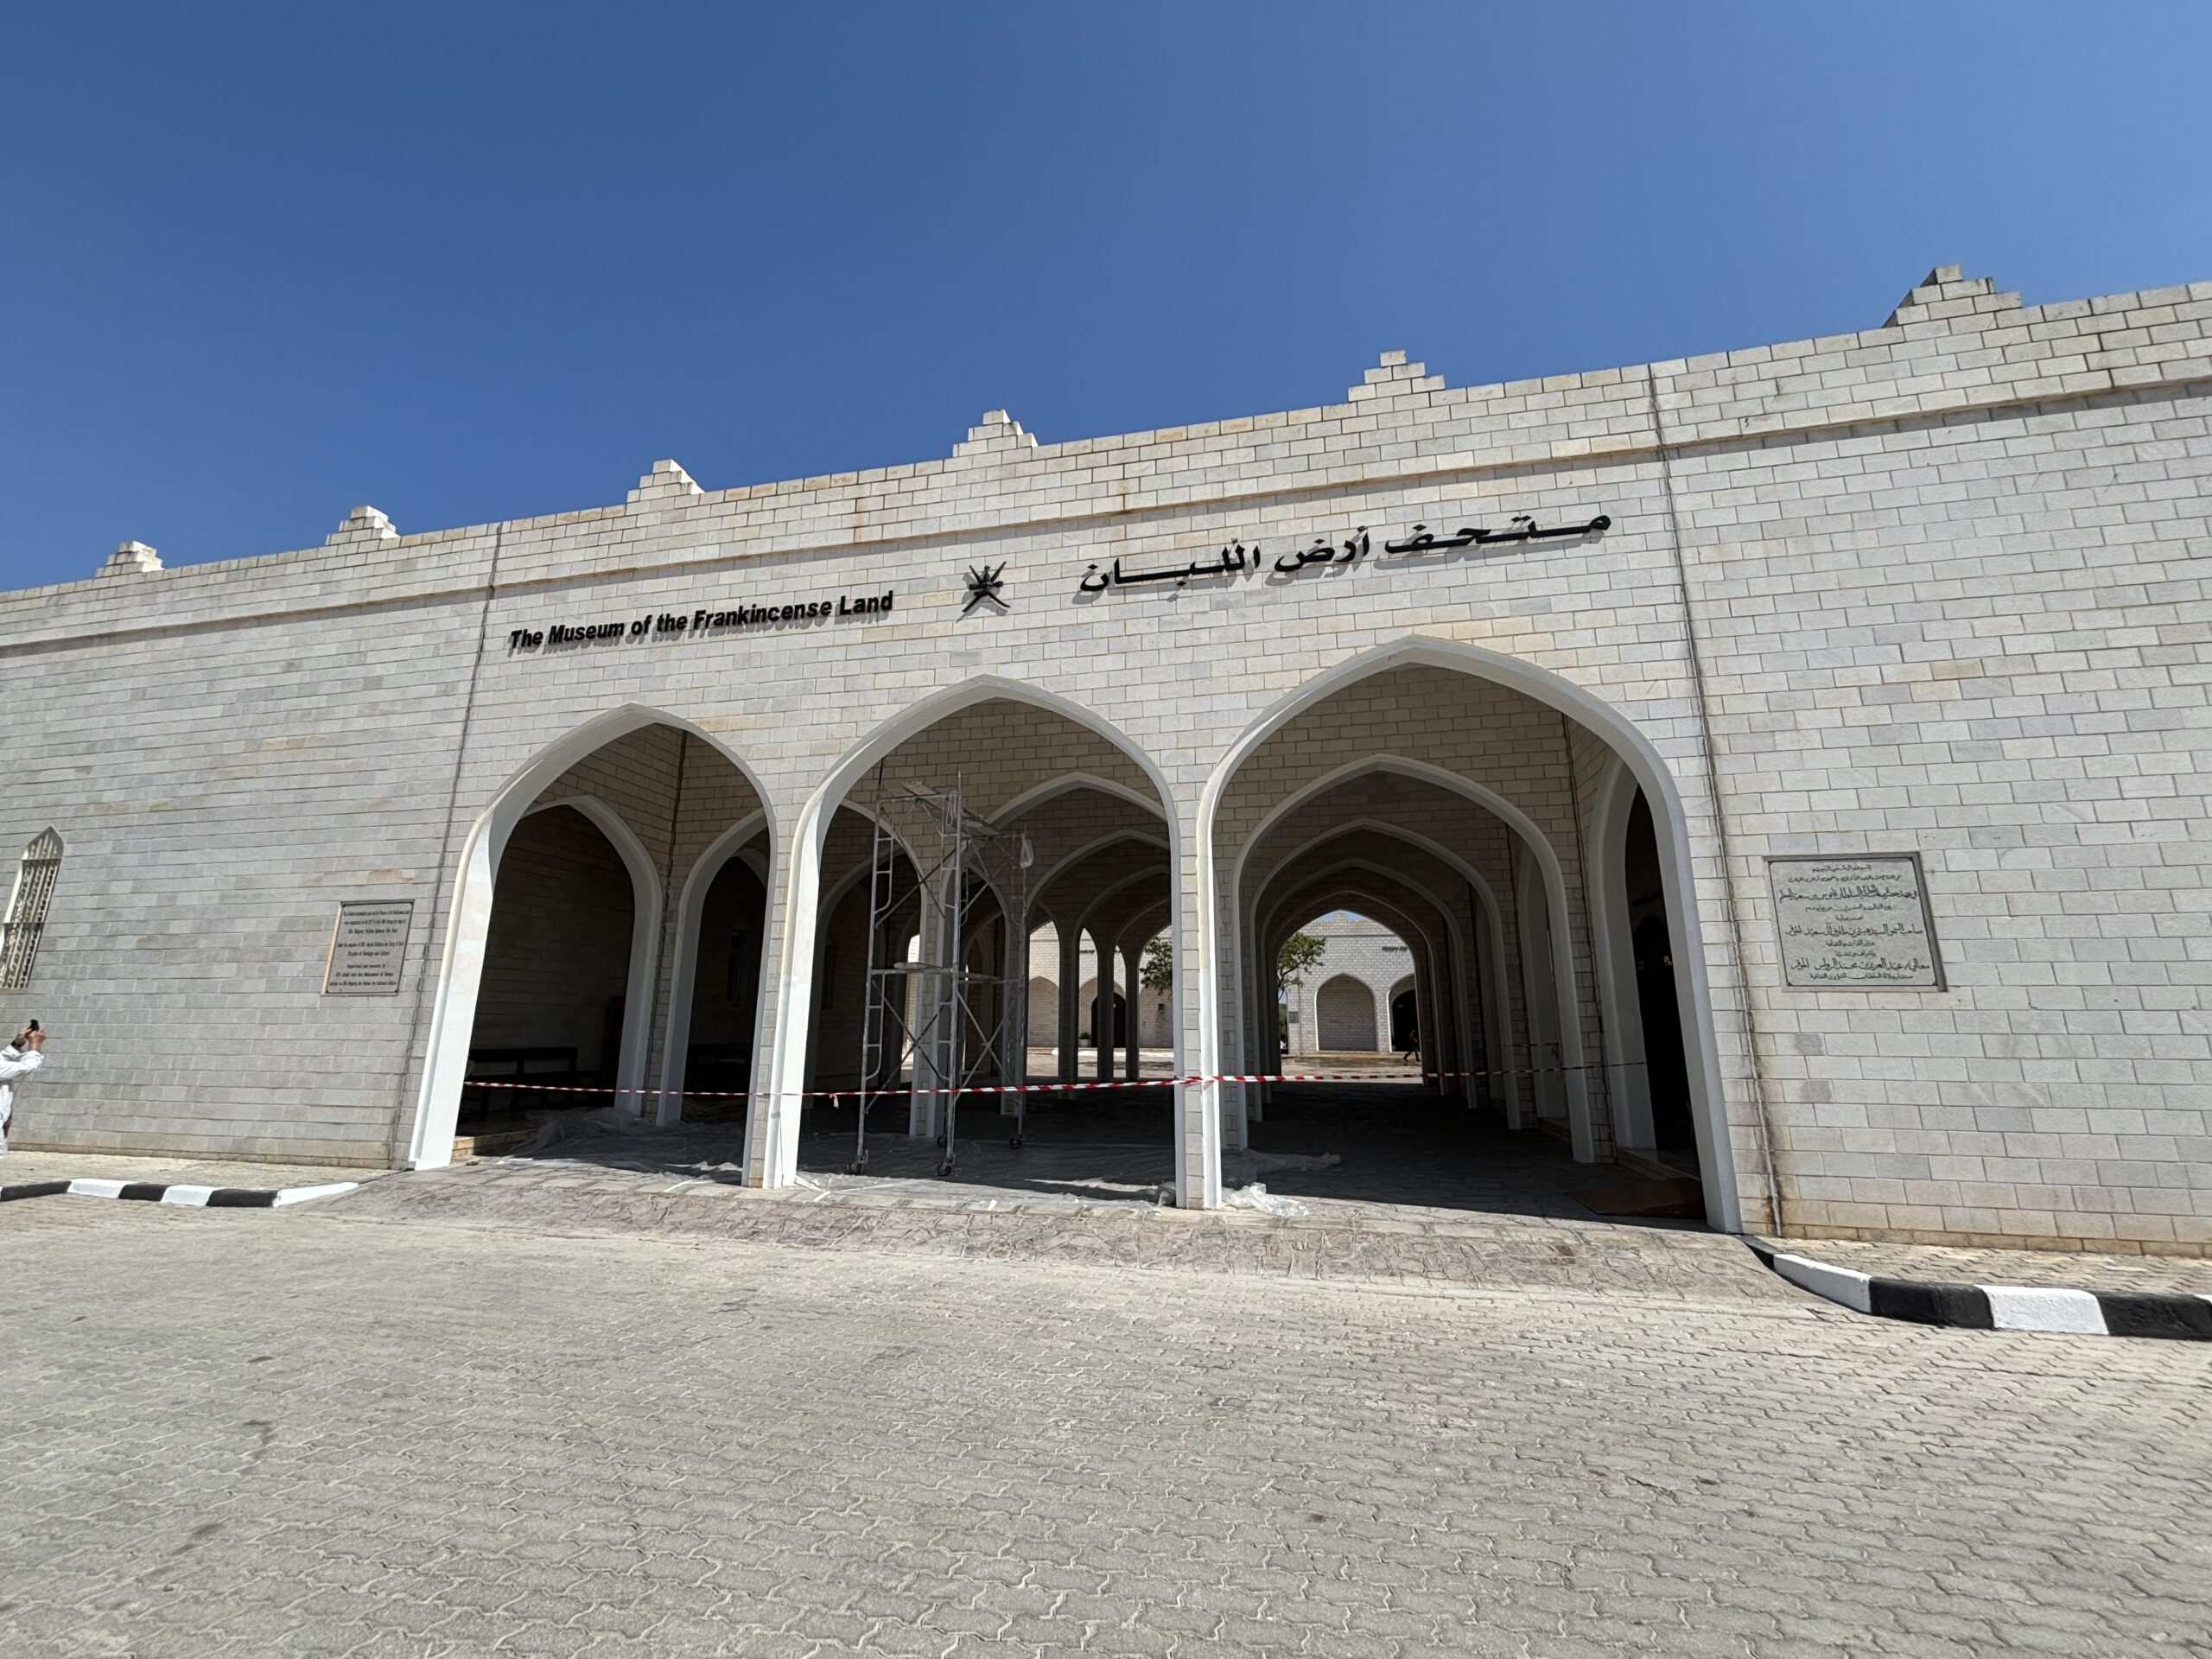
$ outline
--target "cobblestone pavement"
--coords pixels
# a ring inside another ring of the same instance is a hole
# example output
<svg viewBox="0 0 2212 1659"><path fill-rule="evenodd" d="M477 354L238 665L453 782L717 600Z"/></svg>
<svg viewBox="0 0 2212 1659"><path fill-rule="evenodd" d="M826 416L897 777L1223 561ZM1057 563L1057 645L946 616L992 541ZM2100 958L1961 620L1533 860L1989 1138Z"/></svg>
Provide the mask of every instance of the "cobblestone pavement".
<svg viewBox="0 0 2212 1659"><path fill-rule="evenodd" d="M373 1217L351 1199L277 1213L59 1203L9 1207L0 1287L0 1650L11 1656L451 1655L1070 1656L1727 1655L1754 1658L2212 1654L2212 1363L2196 1346L1939 1330L1859 1319L1817 1302L1431 1288L786 1247L709 1237L547 1236Z"/></svg>
<svg viewBox="0 0 2212 1659"><path fill-rule="evenodd" d="M1523 1286L1694 1299L1792 1303L1815 1301L1765 1269L1738 1241L1707 1233L1514 1218L1287 1219L1231 1211L1192 1212L1134 1205L1088 1205L1065 1210L1009 1204L1003 1194L966 1200L931 1192L910 1196L905 1183L823 1193L764 1193L715 1179L574 1164L517 1161L404 1175L317 1205L351 1217L473 1226L506 1233L667 1236L807 1246L836 1250L1097 1265L1129 1269L1203 1271L1249 1277L1389 1281L1407 1284Z"/></svg>
<svg viewBox="0 0 2212 1659"><path fill-rule="evenodd" d="M2212 1295L2212 1259L2084 1253L1972 1249L1821 1239L1772 1241L1777 1248L1873 1275L1930 1282L2072 1288L2128 1293Z"/></svg>

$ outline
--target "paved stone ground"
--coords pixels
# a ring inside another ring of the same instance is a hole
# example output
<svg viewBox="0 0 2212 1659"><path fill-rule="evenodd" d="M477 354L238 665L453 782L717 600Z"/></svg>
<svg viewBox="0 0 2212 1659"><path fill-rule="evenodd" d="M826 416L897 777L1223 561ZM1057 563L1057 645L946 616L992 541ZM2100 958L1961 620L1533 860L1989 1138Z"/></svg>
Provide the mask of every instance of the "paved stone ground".
<svg viewBox="0 0 2212 1659"><path fill-rule="evenodd" d="M398 1180L325 1205L273 1213L25 1203L1 1214L0 1650L12 1656L461 1655L1061 1656L1730 1655L1752 1658L2212 1654L2212 1362L2196 1346L1936 1330L1859 1319L1815 1302L1429 1289L597 1234L550 1237L349 1211Z"/></svg>
<svg viewBox="0 0 2212 1659"><path fill-rule="evenodd" d="M562 1163L515 1160L396 1177L315 1206L349 1217L475 1227L511 1236L662 1236L748 1243L797 1244L847 1253L1033 1262L1164 1271L1198 1271L1253 1279L1348 1280L1433 1285L1527 1286L1694 1300L1794 1303L1813 1300L1766 1270L1738 1241L1709 1233L1510 1218L1380 1221L1281 1218L1236 1211L1188 1212L1146 1205L1092 1205L1061 1209L1009 1202L1004 1193L968 1200L931 1192L909 1197L899 1182L858 1192L760 1193L723 1179Z"/></svg>
<svg viewBox="0 0 2212 1659"><path fill-rule="evenodd" d="M1741 1243L1681 1222L1628 1222L1598 1217L1568 1195L1618 1173L1576 1164L1542 1134L1515 1134L1417 1090L1378 1088L1283 1103L1255 1131L1255 1154L1230 1158L1230 1180L1260 1179L1275 1193L1293 1193L1307 1214L1292 1219L1234 1210L1198 1214L1157 1207L1173 1173L1162 1100L1155 1091L1087 1094L1031 1115L1025 1148L1007 1148L1008 1123L989 1110L965 1114L956 1179L937 1179L938 1148L899 1134L871 1137L870 1174L849 1176L853 1109L812 1115L801 1151L804 1191L771 1195L742 1189L736 1123L563 1141L536 1157L487 1159L471 1167L407 1176L334 1201L348 1211L537 1231L653 1232L862 1250L1039 1260L1304 1278L1349 1277L1433 1284L1521 1285L1680 1297L1795 1301L1803 1295L1764 1269ZM1342 1163L1313 1166L1332 1147Z"/></svg>

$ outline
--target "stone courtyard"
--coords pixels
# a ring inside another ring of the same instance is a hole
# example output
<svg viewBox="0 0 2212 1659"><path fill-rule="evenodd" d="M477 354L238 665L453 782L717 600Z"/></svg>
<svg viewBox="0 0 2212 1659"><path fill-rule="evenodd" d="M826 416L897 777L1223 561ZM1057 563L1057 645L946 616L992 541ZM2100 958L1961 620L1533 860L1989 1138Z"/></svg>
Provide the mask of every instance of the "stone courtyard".
<svg viewBox="0 0 2212 1659"><path fill-rule="evenodd" d="M652 1170L550 1157L391 1176L300 1210L219 1212L65 1198L6 1205L0 1642L10 1655L1815 1655L2178 1654L2212 1652L2203 1486L2212 1469L2203 1347L1929 1329L1863 1319L1796 1293L1720 1235L1595 1218L1410 1211L1396 1227L1105 1203L1055 1213L983 1197L757 1191Z"/></svg>

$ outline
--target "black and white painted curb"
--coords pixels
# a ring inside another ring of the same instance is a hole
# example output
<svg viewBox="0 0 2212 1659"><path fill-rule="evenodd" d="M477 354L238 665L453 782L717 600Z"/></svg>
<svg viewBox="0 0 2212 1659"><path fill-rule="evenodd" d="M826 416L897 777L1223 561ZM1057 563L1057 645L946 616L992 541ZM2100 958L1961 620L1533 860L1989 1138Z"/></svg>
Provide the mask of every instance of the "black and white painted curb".
<svg viewBox="0 0 2212 1659"><path fill-rule="evenodd" d="M1747 1239L1755 1254L1777 1274L1802 1288L1862 1313L1925 1324L1968 1328L2212 1341L2212 1297L2182 1294L2101 1292L2068 1288L1991 1286L1920 1281L1877 1276L1821 1262Z"/></svg>
<svg viewBox="0 0 2212 1659"><path fill-rule="evenodd" d="M360 1183L350 1181L279 1190L264 1190L80 1178L0 1186L0 1202L63 1195L143 1201L187 1207L283 1207L353 1191Z"/></svg>

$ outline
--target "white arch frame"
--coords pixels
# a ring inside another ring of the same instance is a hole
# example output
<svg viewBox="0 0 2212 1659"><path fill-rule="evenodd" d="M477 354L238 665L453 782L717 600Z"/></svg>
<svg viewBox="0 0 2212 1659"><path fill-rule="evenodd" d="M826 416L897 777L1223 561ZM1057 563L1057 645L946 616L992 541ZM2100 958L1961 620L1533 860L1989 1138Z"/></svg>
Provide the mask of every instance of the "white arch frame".
<svg viewBox="0 0 2212 1659"><path fill-rule="evenodd" d="M1609 1038L1609 1093L1615 1104L1616 1143L1630 1149L1651 1150L1655 1139L1642 1006L1637 995L1633 943L1627 923L1629 909L1625 866L1627 829L1638 787L1633 776L1616 757L1601 785L1592 835L1596 901L1592 907L1592 953L1598 972L1602 1012Z"/></svg>
<svg viewBox="0 0 2212 1659"><path fill-rule="evenodd" d="M1495 1033L1497 1047L1484 1046L1491 1065L1511 1069L1514 1043L1510 1002L1503 980L1506 954L1501 909L1495 888L1465 858L1424 833L1363 815L1333 824L1298 846L1269 871L1268 883L1300 858L1333 840L1357 832L1370 832L1400 841L1438 860L1460 876L1474 896L1476 936L1471 945L1478 986L1486 1004L1481 1011L1486 1038ZM1461 940L1453 911L1423 885L1397 872L1388 873L1427 899L1452 925L1454 969L1463 987L1470 982L1466 973L1468 943ZM1457 1010L1461 1052L1471 1058L1475 1051L1468 1003L1461 998ZM1521 1127L1517 1090L1504 1090L1509 1128ZM1238 868L1238 893L1241 899L1245 865L1263 836L1255 835ZM1255 908L1266 887L1253 895ZM1270 814L1274 823L1288 814Z"/></svg>
<svg viewBox="0 0 2212 1659"><path fill-rule="evenodd" d="M770 1074L755 1090L748 1116L745 1178L750 1185L779 1188L796 1179L798 1128L814 991L810 945L817 931L821 852L830 817L868 768L931 725L978 702L1003 698L1044 709L1104 737L1141 769L1155 787L1169 832L1171 894L1180 890L1180 834L1171 790L1155 762L1109 721L1060 694L995 674L972 677L931 693L882 722L834 766L809 798L792 827L788 888L783 898L775 1023ZM1181 1134L1177 1141L1179 1199L1192 1202ZM1199 1202L1218 1203L1218 1160L1215 1160ZM1179 1027L1176 1064L1183 1071L1185 1044Z"/></svg>
<svg viewBox="0 0 2212 1659"><path fill-rule="evenodd" d="M465 836L451 897L408 1154L410 1167L420 1169L448 1166L484 964L484 952L499 862L512 833L544 789L577 763L623 735L652 725L664 725L696 737L732 764L760 803L772 840L774 830L768 794L752 769L720 739L679 716L633 702L591 718L544 747L493 792ZM625 1052L632 1023L651 1029L652 981L646 978L644 1001L626 1005ZM627 1087L641 1086L643 1056ZM652 921L658 937L659 906L657 897ZM633 932L632 974L637 965ZM758 1011L754 1052L759 1048Z"/></svg>
<svg viewBox="0 0 2212 1659"><path fill-rule="evenodd" d="M696 957L706 898L726 866L734 860L742 863L761 883L765 894L769 884L767 861L749 853L747 844L766 830L766 811L756 811L719 836L695 861L681 888L677 906L669 999L664 1026L660 1087L654 1122L664 1128L680 1121L688 1069L688 1048L696 975Z"/></svg>
<svg viewBox="0 0 2212 1659"><path fill-rule="evenodd" d="M1743 1216L1716 1039L1716 1024L1685 810L1667 763L1641 729L1613 706L1551 670L1486 647L1414 634L1355 655L1288 693L1251 724L1219 760L1202 791L1196 823L1199 910L1207 929L1218 930L1222 881L1213 846L1221 801L1244 761L1270 736L1300 713L1343 689L1391 668L1417 664L1459 671L1504 686L1562 713L1603 739L1636 777L1650 806L1670 918L1679 918L1683 934L1676 967L1695 1128L1709 1223L1719 1231L1742 1232ZM1218 976L1210 973L1199 986L1199 1065L1209 1075L1219 1072L1224 1044ZM1242 968L1230 988L1238 1004L1241 1042ZM1236 892L1234 870L1228 884L1232 900Z"/></svg>
<svg viewBox="0 0 2212 1659"><path fill-rule="evenodd" d="M1571 950L1562 957L1561 931L1556 912L1548 900L1546 874L1529 848L1518 845L1513 853L1519 962L1529 1048L1539 1055L1548 1048L1560 1065L1565 1065L1568 1035L1579 1027L1580 1007L1566 993L1573 978ZM1573 1135L1582 1131L1587 1124L1586 1092L1581 1103L1582 1121L1577 1122L1578 1101L1566 1085L1578 1074L1553 1072L1538 1062L1530 1078L1533 1110L1540 1122L1548 1117L1546 1104L1557 1104Z"/></svg>
<svg viewBox="0 0 2212 1659"><path fill-rule="evenodd" d="M1409 972L1390 982L1382 991L1382 1016L1391 1038L1390 1047L1395 1051L1395 1003L1402 992L1410 991L1415 998L1415 1020L1417 1039L1421 1026L1425 1023L1423 1001L1419 985L1419 974Z"/></svg>
<svg viewBox="0 0 2212 1659"><path fill-rule="evenodd" d="M26 989L35 965L36 953L59 880L60 865L66 855L66 842L51 823L30 837L17 860L5 912L0 912L0 989ZM24 947L18 929L29 931L30 944Z"/></svg>

